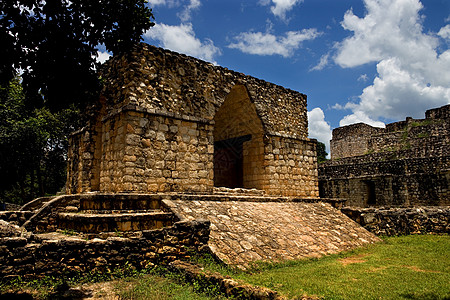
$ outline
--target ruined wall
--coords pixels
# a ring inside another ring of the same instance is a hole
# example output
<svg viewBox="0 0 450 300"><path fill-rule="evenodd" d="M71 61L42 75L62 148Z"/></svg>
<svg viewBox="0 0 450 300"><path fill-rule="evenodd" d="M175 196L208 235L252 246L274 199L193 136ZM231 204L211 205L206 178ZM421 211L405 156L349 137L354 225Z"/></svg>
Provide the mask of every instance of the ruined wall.
<svg viewBox="0 0 450 300"><path fill-rule="evenodd" d="M87 192L94 190L93 185L95 168L94 167L95 162L94 157L96 141L97 135L96 136L95 126L89 125L78 131L73 133L69 138L68 158L67 177L67 181L66 186L70 192L74 193Z"/></svg>
<svg viewBox="0 0 450 300"><path fill-rule="evenodd" d="M417 120L409 118L405 121L388 124L385 129L377 129L373 132L371 126L350 125L333 131L333 136L341 148L333 148L338 150L338 155L332 154L333 160L319 165L320 195L324 197L348 198L347 205L365 207L369 206L400 205L450 205L450 199L450 120L449 115L450 105L425 112L427 119ZM351 140L354 128L357 132L355 140L366 131L364 147L357 146L354 153L351 142L346 144L346 140ZM365 155L359 154L366 146Z"/></svg>
<svg viewBox="0 0 450 300"><path fill-rule="evenodd" d="M103 93L106 99L109 111L131 104L147 109L210 120L212 120L227 96L235 85L241 85L245 86L265 129L270 132L289 135L304 139L308 137L307 130L308 126L306 104L306 95L277 85L218 66L181 54L144 44L139 44L132 52L120 57L115 57L107 62L102 75L105 83Z"/></svg>
<svg viewBox="0 0 450 300"><path fill-rule="evenodd" d="M47 275L56 276L63 274L72 275L82 272L95 271L106 272L119 268L123 268L125 263L134 268L140 269L170 262L179 259L185 259L190 257L191 253L201 251L206 249L209 236L210 221L185 221L176 223L171 227L155 230L147 230L142 232L142 236L135 238L109 237L105 239L97 238L90 240L53 233L45 234L34 234L17 230L17 234L5 236L0 234L0 277L16 275L27 276Z"/></svg>
<svg viewBox="0 0 450 300"><path fill-rule="evenodd" d="M264 161L266 172L266 184L264 188L268 193L276 195L307 197L317 197L319 192L318 189L317 164L316 147L316 141L301 141L287 137L277 136L265 136L265 148Z"/></svg>
<svg viewBox="0 0 450 300"><path fill-rule="evenodd" d="M221 186L265 189L271 194L291 195L305 197L317 197L317 178L314 143L307 138L306 95L180 54L143 44L139 44L133 52L111 59L105 66L102 76L105 83L101 99L101 107L89 127L71 137L70 143L67 193L77 193L97 190L105 192L185 192L208 193L213 189L215 174ZM222 171L214 159L224 153L229 156L231 150L239 152L239 158L229 161L244 175L229 174ZM222 178L238 176L237 183L221 185ZM237 138L236 145L225 151L223 145Z"/></svg>
<svg viewBox="0 0 450 300"><path fill-rule="evenodd" d="M404 208L353 208L347 207L340 210L345 214L358 223L366 229L375 234L381 236L391 236L415 234L450 234L450 229L449 225L450 217L450 207L426 207Z"/></svg>
<svg viewBox="0 0 450 300"><path fill-rule="evenodd" d="M212 138L212 126L207 122L200 120L191 120L181 119L131 110L129 110L108 119L105 123L106 131L104 138L104 157L101 174L101 190L117 192L125 191L148 192L176 191L193 192L206 192L208 187L212 186L213 175L211 171L213 150L211 146ZM118 139L113 141L110 137Z"/></svg>
<svg viewBox="0 0 450 300"><path fill-rule="evenodd" d="M404 121L387 124L385 128L377 128L366 124L360 123L337 128L333 130L333 137L330 143L331 157L333 160L347 157L354 157L362 155L374 153L410 150L406 157L422 157L450 155L450 151L448 146L450 143L450 104L442 107L426 111L426 119L416 119L408 118Z"/></svg>
<svg viewBox="0 0 450 300"><path fill-rule="evenodd" d="M381 128L377 128L363 123L355 124L334 129L332 133L333 136L330 142L330 153L331 159L336 159L353 156L357 156L367 154L368 150L370 149L369 145L369 141L372 135L376 134L384 130Z"/></svg>

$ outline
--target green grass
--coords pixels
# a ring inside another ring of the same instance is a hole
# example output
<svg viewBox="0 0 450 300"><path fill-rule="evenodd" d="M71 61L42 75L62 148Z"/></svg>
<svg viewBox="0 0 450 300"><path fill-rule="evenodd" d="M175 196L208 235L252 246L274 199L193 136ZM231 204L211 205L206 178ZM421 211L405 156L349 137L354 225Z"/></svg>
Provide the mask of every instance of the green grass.
<svg viewBox="0 0 450 300"><path fill-rule="evenodd" d="M39 299L46 300L63 298L64 293L70 288L88 284L89 290L100 288L104 282L109 294L105 294L103 290L95 296L105 297L113 295L117 295L122 299L126 299L185 300L191 300L223 299L214 287L207 287L196 285L190 285L184 282L182 278L178 275L171 273L164 268L146 269L139 271L133 270L127 264L121 269L117 269L112 272L103 273L95 272L90 272L71 277L63 276L57 277L49 276L33 279L26 279L19 277L9 280L0 280L0 299ZM93 287L89 285L96 285Z"/></svg>
<svg viewBox="0 0 450 300"><path fill-rule="evenodd" d="M121 299L146 300L144 299L163 300L167 299L186 300L195 300L220 299L218 296L214 297L203 293L194 285L189 285L173 278L168 278L155 275L147 275L139 278L129 278L119 282L116 287L117 293Z"/></svg>
<svg viewBox="0 0 450 300"><path fill-rule="evenodd" d="M291 298L305 294L321 296L325 299L450 299L450 236L423 235L421 236L409 236L386 238L385 242L342 254L329 256L318 259L311 259L259 267L251 272L236 273L234 277L255 285L265 286L281 293Z"/></svg>

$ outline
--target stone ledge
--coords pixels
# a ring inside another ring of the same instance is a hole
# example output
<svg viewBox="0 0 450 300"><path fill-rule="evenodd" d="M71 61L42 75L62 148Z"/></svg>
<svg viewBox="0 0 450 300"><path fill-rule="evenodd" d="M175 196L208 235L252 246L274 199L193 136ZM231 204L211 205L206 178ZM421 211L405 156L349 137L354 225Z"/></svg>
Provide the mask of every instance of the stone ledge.
<svg viewBox="0 0 450 300"><path fill-rule="evenodd" d="M138 105L127 104L121 107L113 109L109 114L102 118L102 123L109 119L123 112L130 111L146 113L146 114L158 116L168 117L180 120L214 125L214 120L207 119L203 118L175 113L162 110L146 108Z"/></svg>

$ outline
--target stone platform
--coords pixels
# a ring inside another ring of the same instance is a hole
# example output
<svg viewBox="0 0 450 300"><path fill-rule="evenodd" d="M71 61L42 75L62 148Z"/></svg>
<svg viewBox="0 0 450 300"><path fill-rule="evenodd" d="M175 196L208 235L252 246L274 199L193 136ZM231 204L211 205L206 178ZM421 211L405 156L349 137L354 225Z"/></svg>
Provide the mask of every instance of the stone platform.
<svg viewBox="0 0 450 300"><path fill-rule="evenodd" d="M211 221L210 238L208 244L214 254L226 263L240 267L247 267L251 262L264 260L277 261L310 257L318 257L323 255L335 253L380 241L377 237L373 235L329 204L321 202L310 203L300 202L272 202L268 197L264 203L261 198L257 201L207 201L179 200L172 198L172 200L163 200L164 205L168 206L180 219L195 220L202 219Z"/></svg>
<svg viewBox="0 0 450 300"><path fill-rule="evenodd" d="M89 240L120 235L133 239L140 236L142 232L169 229L179 224L198 222L206 224L205 242L217 257L228 264L244 268L254 261L277 261L320 256L339 252L379 241L379 239L336 209L342 206L342 199L299 198L268 196L257 190L232 189L234 190L220 189L211 194L187 194L177 193L145 194L106 194L100 193L64 195L50 199L39 199L26 206L30 210L4 213L0 218L14 223L33 233L39 233L70 230ZM199 249L205 245L196 245Z"/></svg>

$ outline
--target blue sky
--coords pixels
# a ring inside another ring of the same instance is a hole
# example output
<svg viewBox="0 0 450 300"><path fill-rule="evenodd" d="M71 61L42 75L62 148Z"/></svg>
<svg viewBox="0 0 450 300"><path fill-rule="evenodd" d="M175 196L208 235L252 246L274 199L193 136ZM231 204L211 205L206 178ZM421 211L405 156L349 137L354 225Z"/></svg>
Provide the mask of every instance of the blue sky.
<svg viewBox="0 0 450 300"><path fill-rule="evenodd" d="M424 110L450 104L450 0L261 0L249 1L227 0L150 0L149 6L153 9L156 25L143 35L145 42L192 56L307 94L308 98L309 135L329 145L332 128L359 122L363 122L376 126L404 119L408 116L424 118Z"/></svg>

